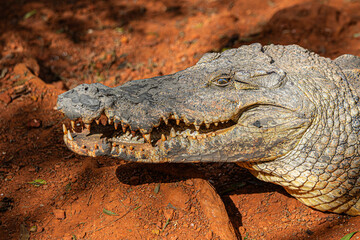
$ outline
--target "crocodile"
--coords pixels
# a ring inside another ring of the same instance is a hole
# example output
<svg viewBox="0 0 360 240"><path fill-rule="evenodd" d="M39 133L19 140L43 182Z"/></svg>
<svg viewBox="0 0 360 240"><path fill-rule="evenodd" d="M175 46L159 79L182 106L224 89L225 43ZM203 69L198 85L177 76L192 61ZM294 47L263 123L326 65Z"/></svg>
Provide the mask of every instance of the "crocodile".
<svg viewBox="0 0 360 240"><path fill-rule="evenodd" d="M71 120L71 126L63 125L64 140L69 149L79 154L89 156L109 156L118 157L128 161L153 163L170 162L174 163L201 162L218 162L235 163L249 170L257 178L283 186L288 193L306 205L318 210L353 215L360 215L360 154L359 141L360 119L359 110L360 70L360 57L346 54L332 60L319 55L296 45L263 45L257 43L215 53L207 53L193 66L175 73L146 79L131 81L117 87L111 88L98 83L80 85L58 96L57 108Z"/></svg>

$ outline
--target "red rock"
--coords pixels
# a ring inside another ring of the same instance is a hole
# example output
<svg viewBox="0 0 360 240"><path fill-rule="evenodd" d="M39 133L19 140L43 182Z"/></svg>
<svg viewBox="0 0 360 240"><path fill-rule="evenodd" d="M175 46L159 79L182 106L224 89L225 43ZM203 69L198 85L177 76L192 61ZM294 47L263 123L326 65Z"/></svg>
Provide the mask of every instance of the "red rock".
<svg viewBox="0 0 360 240"><path fill-rule="evenodd" d="M170 219L170 221L173 217L174 213L174 209L167 209L164 211L164 215L166 220Z"/></svg>
<svg viewBox="0 0 360 240"><path fill-rule="evenodd" d="M27 125L28 127L33 128L39 128L41 125L41 120L35 119L33 119L29 121Z"/></svg>
<svg viewBox="0 0 360 240"><path fill-rule="evenodd" d="M53 212L56 219L62 220L66 218L66 215L64 210L59 209L55 209Z"/></svg>

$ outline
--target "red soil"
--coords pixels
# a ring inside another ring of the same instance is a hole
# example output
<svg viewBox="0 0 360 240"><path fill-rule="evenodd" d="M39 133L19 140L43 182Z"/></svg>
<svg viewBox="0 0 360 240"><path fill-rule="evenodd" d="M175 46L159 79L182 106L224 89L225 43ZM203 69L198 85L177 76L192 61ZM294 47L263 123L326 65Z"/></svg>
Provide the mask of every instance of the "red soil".
<svg viewBox="0 0 360 240"><path fill-rule="evenodd" d="M60 113L54 110L57 95L82 83L100 82L108 86L115 86L131 80L172 73L192 65L205 53L257 42L264 44L298 44L324 56L333 58L346 53L360 55L360 2L355 0L301 1L276 0L262 1L201 0L197 1L144 0L130 1L121 0L93 1L20 0L1 2L0 10L0 239L231 239L232 228L240 239L339 239L346 234L360 229L360 218L319 212L305 206L287 194L281 187L259 181L246 171L233 164L148 165L127 163L120 159L82 157L70 152L63 143L61 124L66 121ZM28 182L43 178L47 184L37 186ZM106 209L117 214L108 216ZM351 239L360 239L359 233ZM215 187L218 196L208 182ZM227 226L227 215L231 217Z"/></svg>

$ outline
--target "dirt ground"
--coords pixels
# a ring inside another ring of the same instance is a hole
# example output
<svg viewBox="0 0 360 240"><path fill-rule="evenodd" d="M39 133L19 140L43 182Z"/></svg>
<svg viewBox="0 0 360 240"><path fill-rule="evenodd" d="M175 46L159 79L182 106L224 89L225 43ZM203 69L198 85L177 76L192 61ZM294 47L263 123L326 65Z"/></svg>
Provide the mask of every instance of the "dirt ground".
<svg viewBox="0 0 360 240"><path fill-rule="evenodd" d="M20 0L8 1L2 0L0 7L0 239L190 239L230 239L230 228L234 229L239 239L317 239L321 240L338 239L351 232L360 230L360 218L319 212L304 206L285 192L281 187L259 181L246 171L233 164L129 164L120 159L83 157L70 152L62 141L62 123L68 123L60 113L54 110L57 95L82 83L100 82L108 86L116 86L127 81L172 73L193 65L205 52L222 50L256 42L264 44L298 44L327 57L333 58L345 53L360 55L360 0L323 0L306 2L298 0L177 0L101 0ZM208 183L215 187L220 199ZM360 239L359 232L351 239ZM231 223L227 225L227 213Z"/></svg>

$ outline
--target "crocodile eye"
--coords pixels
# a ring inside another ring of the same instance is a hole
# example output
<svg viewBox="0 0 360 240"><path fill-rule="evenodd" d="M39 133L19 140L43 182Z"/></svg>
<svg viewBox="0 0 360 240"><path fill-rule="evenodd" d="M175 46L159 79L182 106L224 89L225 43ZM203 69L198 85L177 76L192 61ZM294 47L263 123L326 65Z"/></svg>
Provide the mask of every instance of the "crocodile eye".
<svg viewBox="0 0 360 240"><path fill-rule="evenodd" d="M231 81L231 78L229 77L219 77L221 78L214 79L213 82L215 85L223 87L223 86L227 86Z"/></svg>

